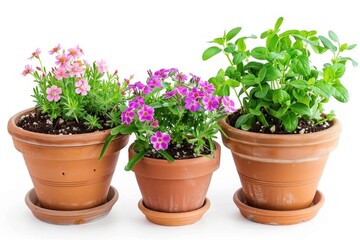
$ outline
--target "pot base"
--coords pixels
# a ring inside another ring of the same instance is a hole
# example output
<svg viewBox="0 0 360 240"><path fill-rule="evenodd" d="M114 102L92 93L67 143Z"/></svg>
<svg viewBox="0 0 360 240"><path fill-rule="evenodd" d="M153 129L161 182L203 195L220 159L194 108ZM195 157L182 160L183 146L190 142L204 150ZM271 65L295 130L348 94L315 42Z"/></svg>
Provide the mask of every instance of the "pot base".
<svg viewBox="0 0 360 240"><path fill-rule="evenodd" d="M140 209L149 221L156 224L167 226L179 226L192 224L196 222L201 219L204 213L208 210L210 206L210 202L208 198L206 198L203 206L200 208L192 211L175 213L171 213L155 211L147 208L143 203L143 200L141 199L138 204L139 209Z"/></svg>
<svg viewBox="0 0 360 240"><path fill-rule="evenodd" d="M114 187L110 186L110 187L107 199L105 203L99 206L92 208L81 210L68 211L54 210L43 208L40 205L34 188L32 189L26 194L25 201L27 205L35 216L42 221L54 224L60 224L64 225L75 224L81 224L93 221L101 218L107 215L110 211L115 203L118 199L118 191Z"/></svg>
<svg viewBox="0 0 360 240"><path fill-rule="evenodd" d="M259 223L275 225L286 225L295 224L307 221L313 218L317 213L324 203L324 195L320 191L316 191L316 193L311 206L307 208L296 210L285 211L269 210L252 207L248 205L243 192L242 187L234 193L233 199L235 203L239 209L242 215L249 220Z"/></svg>

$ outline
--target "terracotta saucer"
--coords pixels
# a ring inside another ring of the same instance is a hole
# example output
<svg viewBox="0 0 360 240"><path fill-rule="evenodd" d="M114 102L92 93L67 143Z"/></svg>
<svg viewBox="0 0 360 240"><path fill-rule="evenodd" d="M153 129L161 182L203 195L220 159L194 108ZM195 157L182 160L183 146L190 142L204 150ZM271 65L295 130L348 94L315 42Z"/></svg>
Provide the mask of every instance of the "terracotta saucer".
<svg viewBox="0 0 360 240"><path fill-rule="evenodd" d="M66 211L54 210L42 208L38 202L38 199L36 194L34 188L29 191L25 197L25 201L27 205L35 216L36 217L41 220L49 223L66 225L71 224L81 224L96 220L108 214L117 200L118 200L118 192L115 188L111 186L108 194L107 201L102 205L93 208L82 210Z"/></svg>
<svg viewBox="0 0 360 240"><path fill-rule="evenodd" d="M143 200L141 199L138 204L139 209L141 210L149 221L156 224L167 226L179 226L192 224L200 220L204 213L208 210L210 206L210 202L208 198L206 198L203 206L200 208L193 211L176 213L159 212L146 208L144 204L143 205Z"/></svg>
<svg viewBox="0 0 360 240"><path fill-rule="evenodd" d="M246 201L242 188L241 188L234 193L233 199L235 203L239 209L241 214L246 218L252 221L265 224L278 225L286 225L295 224L307 221L313 218L317 213L324 203L324 195L319 191L316 192L312 205L308 208L297 210L284 211L268 210L256 208L249 206Z"/></svg>

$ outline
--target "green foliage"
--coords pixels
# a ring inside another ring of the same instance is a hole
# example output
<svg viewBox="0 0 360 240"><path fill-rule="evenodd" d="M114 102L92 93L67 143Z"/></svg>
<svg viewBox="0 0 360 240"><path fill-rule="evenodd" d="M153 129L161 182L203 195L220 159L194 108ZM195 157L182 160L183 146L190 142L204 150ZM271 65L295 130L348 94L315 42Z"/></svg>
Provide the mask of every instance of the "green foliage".
<svg viewBox="0 0 360 240"><path fill-rule="evenodd" d="M279 32L284 19L280 17L276 22L273 29L269 29L261 34L262 44L249 49L248 37L235 37L240 33L241 27L234 28L222 37L215 38L211 43L216 44L204 52L203 60L207 60L221 52L225 55L229 63L226 71L220 69L215 77L208 80L214 84L217 93L222 96L228 96L233 88L238 98L243 112L236 122L235 127L248 131L255 122L260 121L264 126L268 125L264 115L268 114L285 128L288 132L292 132L296 129L299 119L303 118L319 124L334 117L334 113L323 114L324 109L323 105L329 101L332 97L341 102L345 103L349 101L349 93L341 81L346 69L346 64L349 60L353 66L357 66L357 62L349 57L340 56L346 51L352 50L357 44L341 43L339 37L332 31L328 31L328 37L317 34L317 31L298 30L294 29ZM330 53L331 58L320 67L313 66L316 56L325 53ZM229 79L238 81L236 85L227 84Z"/></svg>

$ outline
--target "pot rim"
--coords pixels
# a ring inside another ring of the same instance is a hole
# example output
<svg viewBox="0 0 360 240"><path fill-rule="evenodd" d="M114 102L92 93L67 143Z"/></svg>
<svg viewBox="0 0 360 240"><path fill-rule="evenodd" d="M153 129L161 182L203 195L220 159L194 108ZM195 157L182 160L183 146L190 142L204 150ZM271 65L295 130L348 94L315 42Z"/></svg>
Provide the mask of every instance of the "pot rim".
<svg viewBox="0 0 360 240"><path fill-rule="evenodd" d="M110 133L112 129L100 130L95 132L79 134L67 135L61 135L38 133L26 130L17 126L16 124L21 116L26 114L34 110L36 108L29 108L15 114L9 119L7 127L8 131L11 136L19 141L28 143L29 144L48 146L66 145L67 146L83 146L87 145L100 144L104 143L107 137ZM129 137L129 135L123 135L119 134L114 140L126 137Z"/></svg>

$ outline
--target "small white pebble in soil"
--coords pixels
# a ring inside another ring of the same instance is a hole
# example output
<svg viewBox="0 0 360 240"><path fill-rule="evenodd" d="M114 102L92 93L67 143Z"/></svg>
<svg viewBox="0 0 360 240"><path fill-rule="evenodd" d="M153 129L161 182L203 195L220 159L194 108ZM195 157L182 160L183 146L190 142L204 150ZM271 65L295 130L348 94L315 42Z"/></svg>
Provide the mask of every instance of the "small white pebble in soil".
<svg viewBox="0 0 360 240"><path fill-rule="evenodd" d="M274 124L270 129L270 130L273 134L276 130L276 126Z"/></svg>
<svg viewBox="0 0 360 240"><path fill-rule="evenodd" d="M46 122L47 125L52 125L53 123L51 120L47 119Z"/></svg>
<svg viewBox="0 0 360 240"><path fill-rule="evenodd" d="M24 120L25 118L25 116L21 116L20 120Z"/></svg>
<svg viewBox="0 0 360 240"><path fill-rule="evenodd" d="M304 134L305 133L305 129L301 129L299 132L299 134Z"/></svg>
<svg viewBox="0 0 360 240"><path fill-rule="evenodd" d="M33 126L34 124L35 126L39 124L37 122L33 122Z"/></svg>
<svg viewBox="0 0 360 240"><path fill-rule="evenodd" d="M176 152L176 155L179 156L180 154L180 152Z"/></svg>
<svg viewBox="0 0 360 240"><path fill-rule="evenodd" d="M196 157L196 155L197 154L193 153L193 156Z"/></svg>
<svg viewBox="0 0 360 240"><path fill-rule="evenodd" d="M35 117L35 113L33 112L29 113L31 114L31 117Z"/></svg>
<svg viewBox="0 0 360 240"><path fill-rule="evenodd" d="M72 133L69 133L69 135L72 135Z"/></svg>
<svg viewBox="0 0 360 240"><path fill-rule="evenodd" d="M177 143L179 144L176 144L177 149L178 148L181 148L181 144Z"/></svg>
<svg viewBox="0 0 360 240"><path fill-rule="evenodd" d="M71 130L76 131L79 129L77 127L72 127L74 128Z"/></svg>
<svg viewBox="0 0 360 240"><path fill-rule="evenodd" d="M65 123L64 122L64 121L61 117L59 120L59 124Z"/></svg>
<svg viewBox="0 0 360 240"><path fill-rule="evenodd" d="M255 123L258 125L260 125L260 122L258 121Z"/></svg>

